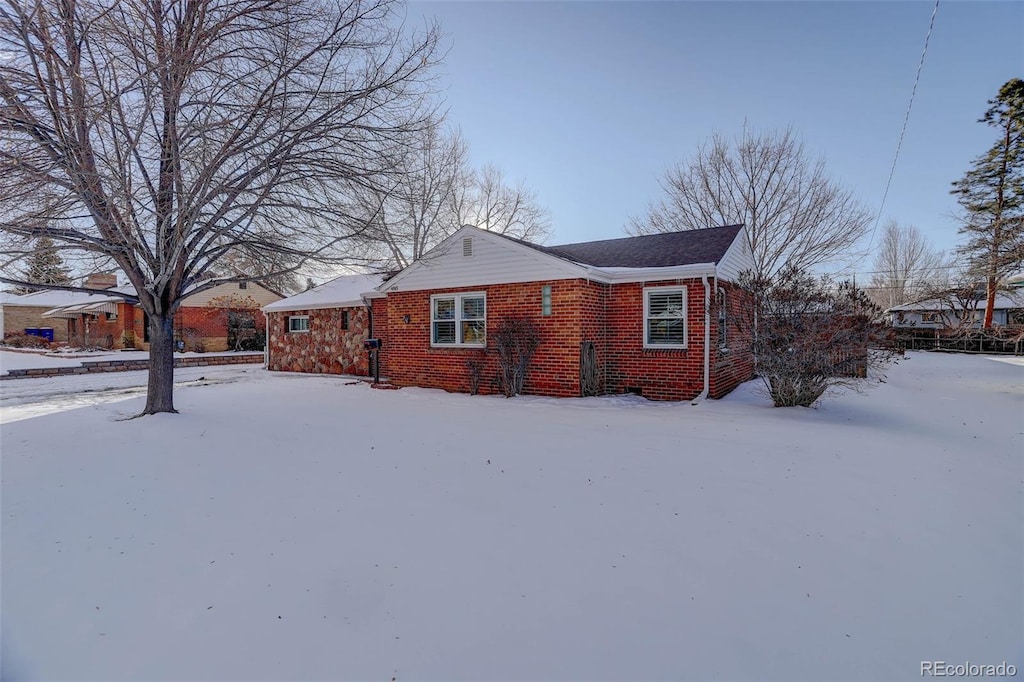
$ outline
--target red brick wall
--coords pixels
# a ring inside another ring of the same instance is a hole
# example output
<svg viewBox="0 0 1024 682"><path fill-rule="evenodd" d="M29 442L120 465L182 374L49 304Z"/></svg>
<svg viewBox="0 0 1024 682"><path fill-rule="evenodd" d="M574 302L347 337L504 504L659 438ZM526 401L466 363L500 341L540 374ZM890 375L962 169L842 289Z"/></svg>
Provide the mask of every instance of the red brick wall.
<svg viewBox="0 0 1024 682"><path fill-rule="evenodd" d="M202 343L202 349L207 352L218 352L227 350L228 331L227 324L229 308L223 307L190 307L180 307L175 314L174 325L176 338L184 340L186 344L186 350L196 350L191 347L197 343ZM251 309L255 316L256 326L260 334L265 333L266 318L261 310Z"/></svg>
<svg viewBox="0 0 1024 682"><path fill-rule="evenodd" d="M468 392L470 388L470 373L466 361L482 362L481 393L494 393L500 391L496 381L498 366L492 335L504 316L523 316L535 319L541 335L541 341L526 378L524 393L558 396L579 396L579 356L581 339L581 303L587 284L582 280L557 280L552 281L427 291L393 292L388 293L385 315L376 314L374 333L384 341L382 373L395 385L437 388L451 391ZM430 298L432 294L471 292L486 292L488 341L487 352L473 348L431 348ZM542 286L552 287L551 316L541 316ZM379 305L375 300L373 309L377 313Z"/></svg>
<svg viewBox="0 0 1024 682"><path fill-rule="evenodd" d="M369 374L368 355L363 346L369 330L369 313L365 307L320 309L271 313L269 317L269 370L337 374L351 374L365 376ZM310 332L288 332L288 316L309 315ZM342 318L344 313L348 313L348 329L343 329Z"/></svg>
<svg viewBox="0 0 1024 682"><path fill-rule="evenodd" d="M687 400L697 396L703 388L704 287L700 279L687 279L640 283L619 284L610 287L608 299L608 338L607 389L609 393L638 392L645 397L657 400ZM686 349L644 349L643 289L650 286L687 286L688 321L686 333L688 345Z"/></svg>
<svg viewBox="0 0 1024 682"><path fill-rule="evenodd" d="M608 328L606 323L609 297L609 286L594 282L586 282L581 291L580 306L581 343L588 340L594 344L597 365L598 395L607 392L608 386L607 368L608 350Z"/></svg>
<svg viewBox="0 0 1024 682"><path fill-rule="evenodd" d="M388 300L385 298L371 299L371 333L373 338L377 338L381 341L382 349L378 354L379 369L381 379L388 377L388 367L387 363L388 355ZM373 369L371 366L370 370L372 374Z"/></svg>
<svg viewBox="0 0 1024 682"><path fill-rule="evenodd" d="M712 313L712 365L710 394L711 398L720 398L727 394L740 384L752 378L754 373L754 360L751 348L753 323L752 316L753 299L751 294L732 284L724 282L718 282L718 289L725 292L726 302L725 310L726 324L725 349L719 347L719 328L718 301L716 296Z"/></svg>
<svg viewBox="0 0 1024 682"><path fill-rule="evenodd" d="M643 349L643 283L607 285L581 280L562 280L427 291L390 292L387 298L374 301L374 334L383 340L382 372L393 384L467 392L471 386L467 360L483 363L480 393L497 393L498 365L492 335L504 315L533 317L541 332L541 342L525 381L524 393L567 397L580 395L580 351L583 340L595 343L600 393L635 392L654 400L683 400L695 398L703 389L704 287L700 279L647 282L646 286L687 286L688 349ZM488 352L466 348L430 348L430 299L433 294L475 292L487 293ZM717 327L711 326L712 368L711 394L718 398L751 376L749 344L727 356L717 352ZM552 316L541 316L542 289L545 285L552 286ZM730 286L730 296L737 297L737 308L742 292Z"/></svg>
<svg viewBox="0 0 1024 682"><path fill-rule="evenodd" d="M201 344L202 350L207 351L219 352L227 349L227 311L223 309L200 307L182 307L175 313L174 324L176 338L184 340L186 345L186 350L197 350L192 347Z"/></svg>

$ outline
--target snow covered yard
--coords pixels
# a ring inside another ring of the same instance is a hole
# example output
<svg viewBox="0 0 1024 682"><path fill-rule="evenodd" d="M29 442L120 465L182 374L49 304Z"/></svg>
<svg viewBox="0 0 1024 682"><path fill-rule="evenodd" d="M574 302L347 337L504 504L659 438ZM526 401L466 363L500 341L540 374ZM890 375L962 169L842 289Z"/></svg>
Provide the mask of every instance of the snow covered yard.
<svg viewBox="0 0 1024 682"><path fill-rule="evenodd" d="M656 404L633 398L555 399L474 397L424 390L378 391L337 378L248 372L232 383L184 388L175 397L182 414L117 421L141 409L141 398L4 424L2 428L3 679L206 680L401 679L920 679L921 661L1014 663L1021 675L1024 634L1024 367L985 358L918 354L890 369L889 382L867 393L834 396L817 409L773 410L746 385L726 400L701 404Z"/></svg>

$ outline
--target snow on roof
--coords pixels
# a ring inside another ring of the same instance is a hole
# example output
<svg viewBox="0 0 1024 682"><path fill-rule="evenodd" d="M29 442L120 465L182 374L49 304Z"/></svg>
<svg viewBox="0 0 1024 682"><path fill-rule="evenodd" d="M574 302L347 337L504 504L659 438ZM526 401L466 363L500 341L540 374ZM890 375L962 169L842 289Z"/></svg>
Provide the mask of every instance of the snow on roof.
<svg viewBox="0 0 1024 682"><path fill-rule="evenodd" d="M377 274L370 275L347 275L339 277L307 291L264 306L263 310L267 312L364 306L361 295L374 289L382 283L384 276Z"/></svg>
<svg viewBox="0 0 1024 682"><path fill-rule="evenodd" d="M44 290L27 294L12 296L3 300L1 305L8 306L25 306L54 308L103 301L114 299L119 300L123 298L115 293L104 295L105 294L55 290Z"/></svg>
<svg viewBox="0 0 1024 682"><path fill-rule="evenodd" d="M939 299L930 299L922 301L894 306L885 311L934 311L946 309L958 309L962 307L962 303ZM1024 308L1024 292L1016 291L1009 292L998 292L996 296L993 309L1011 309ZM978 309L983 309L986 301L982 297L978 303Z"/></svg>

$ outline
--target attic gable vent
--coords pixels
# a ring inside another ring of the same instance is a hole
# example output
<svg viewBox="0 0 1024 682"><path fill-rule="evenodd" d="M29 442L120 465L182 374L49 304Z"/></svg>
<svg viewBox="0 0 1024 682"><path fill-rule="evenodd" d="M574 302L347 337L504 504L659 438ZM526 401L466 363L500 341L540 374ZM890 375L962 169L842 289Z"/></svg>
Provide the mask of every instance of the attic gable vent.
<svg viewBox="0 0 1024 682"><path fill-rule="evenodd" d="M473 254L473 241L472 237L466 237L462 239L463 249L463 257L471 257Z"/></svg>

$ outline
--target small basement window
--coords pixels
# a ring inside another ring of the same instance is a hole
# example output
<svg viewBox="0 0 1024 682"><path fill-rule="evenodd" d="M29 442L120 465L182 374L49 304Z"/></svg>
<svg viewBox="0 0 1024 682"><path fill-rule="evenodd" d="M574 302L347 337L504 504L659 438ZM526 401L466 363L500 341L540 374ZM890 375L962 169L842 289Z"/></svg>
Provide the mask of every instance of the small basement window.
<svg viewBox="0 0 1024 682"><path fill-rule="evenodd" d="M309 316L291 316L287 318L287 328L289 333L294 333L309 332Z"/></svg>
<svg viewBox="0 0 1024 682"><path fill-rule="evenodd" d="M343 310L341 313L341 330L349 330L349 311Z"/></svg>
<svg viewBox="0 0 1024 682"><path fill-rule="evenodd" d="M686 315L687 293L685 285L676 287L656 287L644 289L644 347L659 349L685 349L687 345L687 326Z"/></svg>

